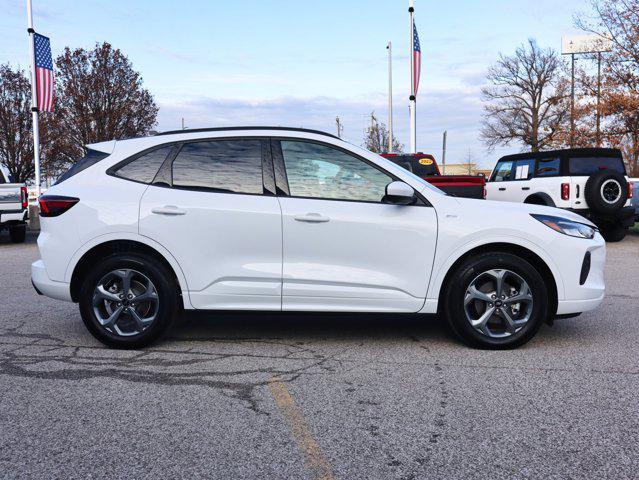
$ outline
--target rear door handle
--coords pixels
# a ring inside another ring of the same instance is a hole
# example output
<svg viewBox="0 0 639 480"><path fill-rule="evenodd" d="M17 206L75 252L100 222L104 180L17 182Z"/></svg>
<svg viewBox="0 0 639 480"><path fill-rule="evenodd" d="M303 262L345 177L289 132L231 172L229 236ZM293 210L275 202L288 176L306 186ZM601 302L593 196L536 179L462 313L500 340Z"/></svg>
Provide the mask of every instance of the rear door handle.
<svg viewBox="0 0 639 480"><path fill-rule="evenodd" d="M530 187L522 187L522 190L527 191L531 190L530 189Z"/></svg>
<svg viewBox="0 0 639 480"><path fill-rule="evenodd" d="M504 191L507 189L505 187L501 187L500 186L499 191Z"/></svg>
<svg viewBox="0 0 639 480"><path fill-rule="evenodd" d="M169 205L162 207L158 207L152 208L151 212L154 214L165 215L169 216L186 215L187 211L171 205Z"/></svg>
<svg viewBox="0 0 639 480"><path fill-rule="evenodd" d="M307 213L309 214L295 216L294 218L296 221L310 223L325 223L330 221L330 218L321 215L317 213Z"/></svg>

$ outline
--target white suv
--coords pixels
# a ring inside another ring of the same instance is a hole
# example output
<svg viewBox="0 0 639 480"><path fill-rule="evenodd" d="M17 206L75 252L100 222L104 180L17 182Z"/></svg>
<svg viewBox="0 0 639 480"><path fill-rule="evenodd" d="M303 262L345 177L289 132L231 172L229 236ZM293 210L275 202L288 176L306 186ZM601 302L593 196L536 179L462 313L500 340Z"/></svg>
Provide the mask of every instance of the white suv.
<svg viewBox="0 0 639 480"><path fill-rule="evenodd" d="M597 308L604 296L605 243L593 225L580 216L545 206L509 204L451 197L388 160L322 132L272 127L246 127L169 132L151 137L90 145L86 156L40 199L42 232L37 240L42 259L32 264L32 283L42 295L79 303L82 319L91 333L107 345L124 348L142 347L157 339L183 310L249 310L354 312L442 313L458 336L469 345L490 348L506 348L520 345L532 338L544 321Z"/></svg>
<svg viewBox="0 0 639 480"><path fill-rule="evenodd" d="M499 160L486 186L487 192L486 198L490 200L527 203L551 206L569 210L586 217L597 225L606 240L613 242L623 240L630 226L635 223L635 213L630 200L633 194L632 184L627 177L621 151L616 149L591 148L587 149L572 149L511 155L503 157Z"/></svg>

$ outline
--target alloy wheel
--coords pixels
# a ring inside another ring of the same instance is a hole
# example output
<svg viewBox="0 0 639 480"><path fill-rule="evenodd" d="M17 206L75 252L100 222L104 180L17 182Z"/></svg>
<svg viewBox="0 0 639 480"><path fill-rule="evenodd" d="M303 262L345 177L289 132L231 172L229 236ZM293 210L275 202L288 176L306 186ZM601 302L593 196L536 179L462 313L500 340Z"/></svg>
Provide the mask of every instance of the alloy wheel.
<svg viewBox="0 0 639 480"><path fill-rule="evenodd" d="M533 308L533 298L532 293L526 281L519 275L509 270L503 269L493 269L484 272L477 276L469 285L465 293L464 304L466 319L474 329L483 335L493 338L505 338L513 335L520 331L530 320Z"/></svg>
<svg viewBox="0 0 639 480"><path fill-rule="evenodd" d="M94 289L93 300L93 311L101 327L113 334L124 337L136 335L149 328L158 316L159 299L156 287L148 277L138 271L131 269L114 270L103 276Z"/></svg>

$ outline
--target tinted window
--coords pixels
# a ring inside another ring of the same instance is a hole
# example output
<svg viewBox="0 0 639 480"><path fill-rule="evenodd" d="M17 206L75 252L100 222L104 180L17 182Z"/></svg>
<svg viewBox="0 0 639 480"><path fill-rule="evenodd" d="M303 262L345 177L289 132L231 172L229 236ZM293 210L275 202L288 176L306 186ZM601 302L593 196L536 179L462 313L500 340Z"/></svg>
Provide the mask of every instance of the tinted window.
<svg viewBox="0 0 639 480"><path fill-rule="evenodd" d="M517 160L515 166L515 180L527 180L532 178L535 166L535 161L532 159L524 159L522 160Z"/></svg>
<svg viewBox="0 0 639 480"><path fill-rule="evenodd" d="M423 178L424 177L438 175L438 173L435 161L429 157L415 157L411 155L397 155L386 157L387 158L400 166L412 172L416 175Z"/></svg>
<svg viewBox="0 0 639 480"><path fill-rule="evenodd" d="M143 155L121 167L116 172L117 176L131 180L146 183L152 183L160 167L173 147L167 146L152 151Z"/></svg>
<svg viewBox="0 0 639 480"><path fill-rule="evenodd" d="M537 167L537 176L541 177L552 176L559 176L561 172L561 162L560 158L548 158L544 159L539 159Z"/></svg>
<svg viewBox="0 0 639 480"><path fill-rule="evenodd" d="M618 157L577 157L569 159L569 169L570 175L590 175L601 171L610 170L625 174L625 168L622 159Z"/></svg>
<svg viewBox="0 0 639 480"><path fill-rule="evenodd" d="M493 176L492 181L498 182L503 181L508 181L512 180L512 174L513 162L511 161L498 162L495 172Z"/></svg>
<svg viewBox="0 0 639 480"><path fill-rule="evenodd" d="M281 143L291 196L330 199L381 202L385 195L386 187L393 179L386 174L366 163L360 159L328 146L305 142L289 141L282 141Z"/></svg>
<svg viewBox="0 0 639 480"><path fill-rule="evenodd" d="M2 184L6 183L3 172L0 169L0 184Z"/></svg>
<svg viewBox="0 0 639 480"><path fill-rule="evenodd" d="M173 181L173 186L201 189L224 192L259 194L263 193L261 140L221 140L219 141L197 142L185 144L178 154L172 165Z"/></svg>
<svg viewBox="0 0 639 480"><path fill-rule="evenodd" d="M84 157L83 157L78 160L70 167L68 171L61 175L57 180L56 185L77 174L93 165L103 159L109 156L109 154L89 149Z"/></svg>

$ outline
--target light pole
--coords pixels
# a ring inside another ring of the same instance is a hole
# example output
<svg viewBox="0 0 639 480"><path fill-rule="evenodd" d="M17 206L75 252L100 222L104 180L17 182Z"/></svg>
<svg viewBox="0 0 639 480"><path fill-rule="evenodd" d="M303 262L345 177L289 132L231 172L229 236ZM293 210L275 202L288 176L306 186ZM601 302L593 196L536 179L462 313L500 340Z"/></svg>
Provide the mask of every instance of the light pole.
<svg viewBox="0 0 639 480"><path fill-rule="evenodd" d="M388 133L388 153L393 153L393 110L392 87L392 44L390 41L387 43L388 57L388 122L389 126Z"/></svg>

